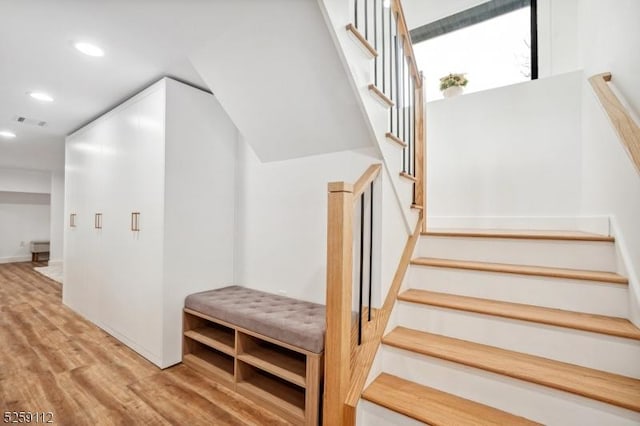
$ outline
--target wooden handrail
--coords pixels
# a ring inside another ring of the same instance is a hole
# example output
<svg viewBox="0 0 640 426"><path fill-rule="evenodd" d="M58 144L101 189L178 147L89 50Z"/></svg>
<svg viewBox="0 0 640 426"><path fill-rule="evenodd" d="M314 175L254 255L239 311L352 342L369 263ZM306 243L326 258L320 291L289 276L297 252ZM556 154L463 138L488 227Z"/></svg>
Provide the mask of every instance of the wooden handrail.
<svg viewBox="0 0 640 426"><path fill-rule="evenodd" d="M363 193L371 182L379 175L382 165L380 164L372 164L355 183L353 186L353 196L354 200Z"/></svg>
<svg viewBox="0 0 640 426"><path fill-rule="evenodd" d="M401 0L392 0L391 3L392 10L398 15L398 31L402 36L404 43L404 52L410 67L411 74L415 84L414 102L416 106L415 119L416 138L415 142L415 168L414 173L416 178L414 203L419 206L423 206L423 211L426 212L426 200L425 193L426 175L424 166L426 145L425 116L424 75L418 69L410 33L409 29L407 25L404 11ZM423 215L423 226L426 231L426 215Z"/></svg>
<svg viewBox="0 0 640 426"><path fill-rule="evenodd" d="M422 88L422 81L421 74L417 67L416 59L411 38L410 32L406 23L406 20L403 8L400 0L392 0L391 4L392 10L398 14L399 25L398 30L403 37L404 43L404 52L410 64L411 69L411 73L415 81L417 87Z"/></svg>
<svg viewBox="0 0 640 426"><path fill-rule="evenodd" d="M326 310L327 322L325 342L325 387L323 424L327 426L343 426L355 424L355 409L362 393L376 353L379 346L417 241L423 228L424 214L421 212L414 231L407 241L388 294L381 309L378 309L368 332L357 349L352 353L353 262L354 242L353 218L357 200L381 172L382 167L379 163L370 166L354 184L342 182L332 182L328 184L327 284Z"/></svg>
<svg viewBox="0 0 640 426"><path fill-rule="evenodd" d="M355 424L355 412L356 406L362 394L368 376L372 367L375 356L380 345L399 291L407 270L418 239L421 233L424 218L421 216L418 221L412 235L408 238L397 268L390 288L383 305L377 316L373 331L370 336L360 347L353 360L352 375L352 379L345 403L345 410L346 416L351 424Z"/></svg>
<svg viewBox="0 0 640 426"><path fill-rule="evenodd" d="M606 82L612 81L612 74L608 72L594 75L588 79L611 121L626 150L639 174L640 172L640 128L631 115Z"/></svg>

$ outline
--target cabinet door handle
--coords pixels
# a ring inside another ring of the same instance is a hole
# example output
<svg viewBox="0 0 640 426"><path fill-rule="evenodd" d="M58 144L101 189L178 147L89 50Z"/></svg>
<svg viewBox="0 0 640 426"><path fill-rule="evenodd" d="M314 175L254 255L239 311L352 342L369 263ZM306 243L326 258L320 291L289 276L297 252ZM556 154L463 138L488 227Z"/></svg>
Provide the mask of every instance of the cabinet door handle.
<svg viewBox="0 0 640 426"><path fill-rule="evenodd" d="M77 214L74 213L70 214L70 227L76 227L76 215Z"/></svg>
<svg viewBox="0 0 640 426"><path fill-rule="evenodd" d="M131 215L131 231L140 231L139 220L140 216L140 212L132 212Z"/></svg>
<svg viewBox="0 0 640 426"><path fill-rule="evenodd" d="M95 213L94 223L94 227L97 229L102 229L102 213Z"/></svg>

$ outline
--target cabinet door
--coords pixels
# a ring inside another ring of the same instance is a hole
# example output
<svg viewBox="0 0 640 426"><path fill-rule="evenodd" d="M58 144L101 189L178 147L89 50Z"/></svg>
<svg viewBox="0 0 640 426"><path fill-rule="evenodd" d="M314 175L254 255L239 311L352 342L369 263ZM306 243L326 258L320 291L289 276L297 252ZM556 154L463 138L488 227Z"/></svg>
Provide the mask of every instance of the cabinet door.
<svg viewBox="0 0 640 426"><path fill-rule="evenodd" d="M136 103L120 109L105 120L102 131L104 158L103 190L104 204L102 257L103 261L102 273L105 278L105 285L102 289L103 311L105 325L120 336L135 342L136 336L132 331L133 313L130 304L131 296L129 292L131 281L130 240L132 236L130 218L133 195L131 187L135 172L133 154L137 138Z"/></svg>
<svg viewBox="0 0 640 426"><path fill-rule="evenodd" d="M163 97L152 94L120 110L109 119L104 131L104 167L106 171L103 184L105 203L104 209L103 240L104 275L108 283L102 295L105 324L144 355L159 359L162 295L162 213L163 163L158 160L163 158ZM140 231L132 231L131 226L131 215L134 211L140 213ZM143 118L142 108L150 112ZM154 128L151 119L159 119Z"/></svg>
<svg viewBox="0 0 640 426"><path fill-rule="evenodd" d="M103 176L104 172L103 157L103 137L104 122L100 121L86 131L83 143L84 147L83 164L85 171L83 175L83 203L85 212L82 218L82 227L80 231L83 244L83 252L82 256L84 265L83 282L88 312L87 318L101 325L103 324L103 303L101 295L102 290L105 285L105 278L103 274L102 229L96 229L96 213L102 213L103 205Z"/></svg>
<svg viewBox="0 0 640 426"><path fill-rule="evenodd" d="M131 295L130 306L135 312L132 317L136 320L132 323L134 332L143 346L154 353L161 360L162 336L163 280L164 203L164 162L165 90L161 89L151 93L137 103L135 113L138 124L135 145L132 153L133 169L133 178L131 184L132 198L129 210L140 213L139 221L140 231L133 232L128 240L130 244L127 251L130 263L130 284L128 288Z"/></svg>
<svg viewBox="0 0 640 426"><path fill-rule="evenodd" d="M87 218L86 195L87 153L87 140L86 131L67 138L66 146L65 169L65 211L66 215L65 233L63 302L83 315L88 317L90 309L85 278L86 272L86 251L87 247L86 234ZM74 227L71 223L71 215L74 215Z"/></svg>

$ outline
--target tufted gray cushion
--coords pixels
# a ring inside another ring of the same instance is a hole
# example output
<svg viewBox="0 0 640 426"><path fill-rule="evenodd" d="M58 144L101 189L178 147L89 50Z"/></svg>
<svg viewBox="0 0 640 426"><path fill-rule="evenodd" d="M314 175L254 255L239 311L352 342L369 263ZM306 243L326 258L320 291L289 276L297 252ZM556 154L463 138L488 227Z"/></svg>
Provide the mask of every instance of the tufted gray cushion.
<svg viewBox="0 0 640 426"><path fill-rule="evenodd" d="M320 353L324 350L325 318L325 306L238 286L230 286L223 288L192 294L185 299L185 307L190 309L264 335L306 350L316 353Z"/></svg>

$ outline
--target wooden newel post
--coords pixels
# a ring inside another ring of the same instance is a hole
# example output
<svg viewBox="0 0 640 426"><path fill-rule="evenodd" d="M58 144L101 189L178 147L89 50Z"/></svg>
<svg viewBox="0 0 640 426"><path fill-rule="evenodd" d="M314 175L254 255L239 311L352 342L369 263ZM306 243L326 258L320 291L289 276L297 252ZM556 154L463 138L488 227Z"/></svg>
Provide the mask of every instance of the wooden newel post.
<svg viewBox="0 0 640 426"><path fill-rule="evenodd" d="M325 375L323 421L324 426L340 426L344 424L344 409L350 382L350 365L353 262L353 185L342 182L333 182L328 184L328 218L327 241L327 279L326 312L327 324L325 342Z"/></svg>

